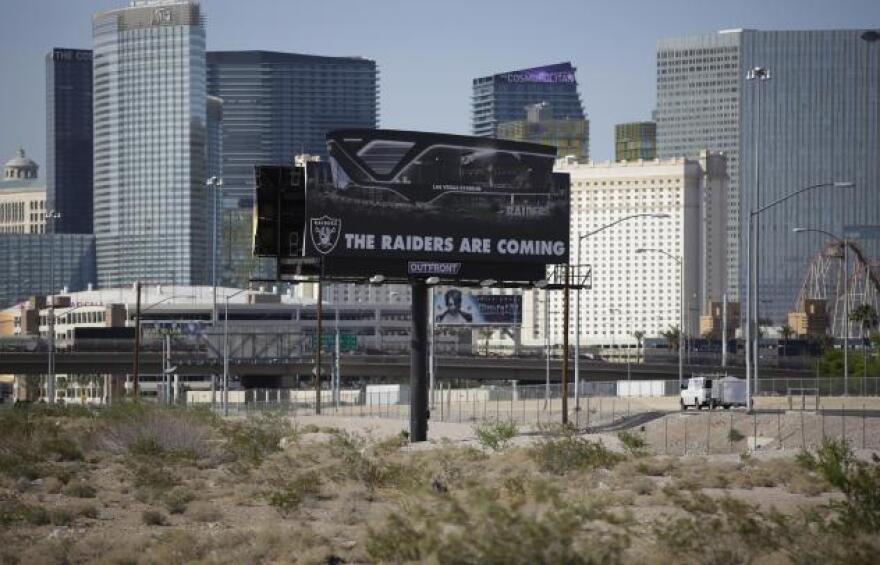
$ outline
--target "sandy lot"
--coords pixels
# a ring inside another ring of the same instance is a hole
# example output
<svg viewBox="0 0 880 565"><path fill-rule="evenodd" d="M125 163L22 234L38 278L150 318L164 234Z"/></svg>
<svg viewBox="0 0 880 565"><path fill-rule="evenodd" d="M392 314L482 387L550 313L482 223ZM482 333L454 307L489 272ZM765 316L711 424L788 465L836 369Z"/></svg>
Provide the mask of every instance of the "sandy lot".
<svg viewBox="0 0 880 565"><path fill-rule="evenodd" d="M804 520L834 518L826 506L845 497L819 474L794 462L800 417L758 420L759 451L748 452L747 421L734 423L746 438L730 441L729 414L674 414L652 421L623 438L616 433L565 435L547 425L518 426L515 436L490 448L485 435L502 427L475 428L472 422L431 422L428 442L412 446L400 440L409 423L393 418L318 416L235 418L223 422L203 413L151 408L118 415L58 414L21 419L19 414L4 415L6 430L29 430L25 435L5 434L0 444L0 560L5 563L229 563L454 562L547 563L587 561L621 563L716 562L855 562L880 550L877 535L854 533L845 539ZM703 538L686 533L712 529L711 543L688 544ZM786 447L774 445L779 429ZM807 429L820 421L804 417Z"/></svg>

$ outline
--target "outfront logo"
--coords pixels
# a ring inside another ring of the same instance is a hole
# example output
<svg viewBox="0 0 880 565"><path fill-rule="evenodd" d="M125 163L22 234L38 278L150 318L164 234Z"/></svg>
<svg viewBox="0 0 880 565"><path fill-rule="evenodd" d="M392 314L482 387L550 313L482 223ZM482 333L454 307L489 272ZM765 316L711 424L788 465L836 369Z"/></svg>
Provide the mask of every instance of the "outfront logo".
<svg viewBox="0 0 880 565"><path fill-rule="evenodd" d="M338 243L341 231L342 220L338 218L331 218L327 216L323 216L318 218L310 218L310 235L313 245L318 252L325 255L333 251Z"/></svg>

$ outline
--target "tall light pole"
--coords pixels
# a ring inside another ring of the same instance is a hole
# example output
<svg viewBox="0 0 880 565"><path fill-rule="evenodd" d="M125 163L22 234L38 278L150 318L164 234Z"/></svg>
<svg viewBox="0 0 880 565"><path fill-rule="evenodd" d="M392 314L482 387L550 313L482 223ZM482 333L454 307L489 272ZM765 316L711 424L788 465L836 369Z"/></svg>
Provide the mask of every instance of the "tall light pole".
<svg viewBox="0 0 880 565"><path fill-rule="evenodd" d="M757 365L758 358L755 351L758 342L752 343L752 334L759 332L753 331L752 318L752 311L757 318L758 311L756 303L754 310L751 306L751 302L757 303L757 294L753 298L752 286L755 282L752 277L753 271L752 259L757 260L758 247L752 254L752 228L756 217L765 211L811 190L822 188L851 188L855 186L853 182L845 181L829 182L811 185L797 190L749 212L748 223L748 244L749 256L747 262L747 272L746 279L747 283L746 294L747 299L746 310L746 369L747 391L747 409L752 410L752 390L757 391L757 366L752 373L752 364Z"/></svg>
<svg viewBox="0 0 880 565"><path fill-rule="evenodd" d="M579 277L579 281L575 291L576 304L575 307L576 312L575 329L575 363L574 370L575 390L576 418L579 413L579 368L580 346L580 320L581 316L580 309L580 293L582 282L580 279L581 259L581 249L584 240L603 231L611 228L620 223L634 219L641 218L667 219L671 217L669 213L642 213L625 216L592 231L578 236L577 259L576 271Z"/></svg>
<svg viewBox="0 0 880 565"><path fill-rule="evenodd" d="M54 246L50 246L50 282L49 286L51 293L49 297L49 308L47 314L48 362L46 384L46 392L49 404L55 402L55 332L54 328L55 318L54 308L55 296L54 263ZM51 233L55 232L55 220L62 217L62 214L53 210L49 210L44 213L44 231L45 229L45 224L52 220L51 229Z"/></svg>
<svg viewBox="0 0 880 565"><path fill-rule="evenodd" d="M222 402L224 411L224 416L228 416L229 373L228 338L228 314L229 300L237 295L247 291L250 289L241 289L232 294L228 294L224 297L225 303L224 316L223 363L223 398Z"/></svg>
<svg viewBox="0 0 880 565"><path fill-rule="evenodd" d="M664 250L655 248L638 248L635 253L640 254L651 252L663 254L677 263L679 268L680 303L679 316L678 360L678 371L679 391L681 390L683 382L683 355L685 306L685 294L684 285L685 281L684 272L684 267L682 258L671 254Z"/></svg>
<svg viewBox="0 0 880 565"><path fill-rule="evenodd" d="M762 89L758 87L755 92L755 109L753 121L754 169L754 182L750 210L750 221L753 211L760 206L760 167L759 148L761 118L760 114ZM755 297L753 301L754 315L759 330L760 326L758 303L758 271L757 250L759 246L759 228L750 222L748 228L747 260L749 267L749 276L754 278L754 291ZM747 340L746 365L747 380L753 362L754 365L754 377L755 387L757 387L758 370L757 366L759 338L760 331L755 330L754 344L750 349ZM755 81L758 85L771 78L769 70L763 67L754 67L747 72L746 81ZM752 289L753 280L750 277L747 288ZM752 248L753 231L754 233L754 252ZM750 359L750 355L754 355L754 360ZM748 303L751 296L747 296ZM753 259L755 264L752 269Z"/></svg>
<svg viewBox="0 0 880 565"><path fill-rule="evenodd" d="M212 251L211 255L212 273L212 325L216 326L217 318L217 222L217 200L218 194L223 185L223 179L213 176L206 180L206 186L211 187L212 195Z"/></svg>
<svg viewBox="0 0 880 565"><path fill-rule="evenodd" d="M830 232L821 229L797 227L792 230L795 233L807 233L811 232L823 234L834 240L841 246L843 251L844 293L844 396L848 396L848 352L849 348L848 343L848 337L850 326L849 299L848 278L849 280L848 263L848 247L850 243L849 239L845 237L841 238Z"/></svg>

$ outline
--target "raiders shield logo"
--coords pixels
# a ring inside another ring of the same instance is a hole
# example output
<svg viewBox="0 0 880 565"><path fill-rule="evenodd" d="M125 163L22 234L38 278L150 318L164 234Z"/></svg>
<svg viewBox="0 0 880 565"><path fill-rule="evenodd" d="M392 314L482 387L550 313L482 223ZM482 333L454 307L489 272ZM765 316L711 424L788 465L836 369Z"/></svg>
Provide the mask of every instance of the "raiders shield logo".
<svg viewBox="0 0 880 565"><path fill-rule="evenodd" d="M325 216L318 218L310 218L310 235L313 245L318 252L326 255L335 249L339 239L341 231L341 219Z"/></svg>

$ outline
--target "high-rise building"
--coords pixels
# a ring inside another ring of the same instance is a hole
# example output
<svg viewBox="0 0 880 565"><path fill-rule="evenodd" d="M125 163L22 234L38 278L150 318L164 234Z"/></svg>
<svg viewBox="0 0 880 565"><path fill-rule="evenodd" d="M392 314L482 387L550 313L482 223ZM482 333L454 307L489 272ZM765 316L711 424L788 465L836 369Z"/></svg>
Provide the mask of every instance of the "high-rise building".
<svg viewBox="0 0 880 565"><path fill-rule="evenodd" d="M52 213L47 224L48 231L56 233L93 233L93 100L92 96L93 80L92 50L55 48L46 55L46 150L47 164L46 171L47 207Z"/></svg>
<svg viewBox="0 0 880 565"><path fill-rule="evenodd" d="M222 98L224 103L223 142L223 168L224 192L227 200L253 199L254 165L293 163L294 155L308 154L326 157L326 132L343 128L374 128L378 126L378 70L375 61L358 57L332 57L261 51L220 51L207 53L209 94Z"/></svg>
<svg viewBox="0 0 880 565"><path fill-rule="evenodd" d="M332 57L261 51L224 51L207 53L207 81L209 93L223 100L222 156L223 202L222 280L227 284L243 286L250 277L263 278L272 276L274 266L265 260L252 257L252 207L255 165L292 164L297 154L308 154L326 157L326 135L328 131L343 128L374 128L378 126L378 70L375 61L359 57Z"/></svg>
<svg viewBox="0 0 880 565"><path fill-rule="evenodd" d="M474 135L494 137L498 136L498 126L502 123L526 119L526 106L546 102L552 107L552 117L557 120L586 120L575 75L576 69L568 62L513 71L473 79L472 92L472 131Z"/></svg>
<svg viewBox="0 0 880 565"><path fill-rule="evenodd" d="M615 125L615 161L653 160L657 157L656 146L656 123L649 121L644 122L634 122Z"/></svg>
<svg viewBox="0 0 880 565"><path fill-rule="evenodd" d="M730 275L732 296L745 285L745 228L749 211L807 186L836 181L854 181L855 189L823 189L809 192L759 215L760 250L759 277L761 316L782 323L801 286L810 258L824 242L818 235L794 235L793 227L812 227L855 238L874 260L880 252L880 158L880 43L861 30L785 31L730 30L717 33L660 41L657 54L657 106L656 110L658 157L693 156L703 147L727 153L730 188L729 248L733 261ZM748 69L763 67L770 72L771 80L746 80ZM756 164L760 164L760 196L754 197Z"/></svg>
<svg viewBox="0 0 880 565"><path fill-rule="evenodd" d="M94 220L99 284L103 287L125 285L137 280L160 283L193 284L208 280L210 273L210 201L206 185L207 119L204 18L199 4L186 0L136 0L127 8L96 14L93 18L94 58Z"/></svg>
<svg viewBox="0 0 880 565"><path fill-rule="evenodd" d="M573 296L571 304L570 338L575 335L576 321L580 315L581 345L614 349L637 346L634 332L641 331L647 337L657 337L672 327L680 327L682 293L685 301L684 331L689 335L697 335L699 315L705 305L721 299L724 291L727 257L725 252L727 172L724 155L702 151L698 160L682 159L604 163L578 163L571 159L559 160L554 171L569 173L571 185L571 263L592 266L592 290L581 292L579 313ZM563 293L536 290L525 293L522 341L528 345L541 344L547 334L553 344L561 343L563 332ZM583 239L579 238L626 217L640 214L669 214L668 218L635 217ZM546 334L544 328L544 309L548 309ZM641 248L652 250L644 253L636 252Z"/></svg>
<svg viewBox="0 0 880 565"><path fill-rule="evenodd" d="M526 106L526 119L506 122L502 122L498 127L497 138L504 139L533 142L557 147L559 157L571 156L584 161L589 160L589 122L585 119L554 119L551 106L547 101Z"/></svg>

